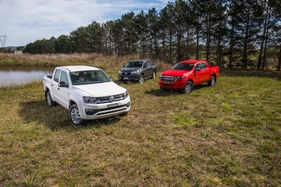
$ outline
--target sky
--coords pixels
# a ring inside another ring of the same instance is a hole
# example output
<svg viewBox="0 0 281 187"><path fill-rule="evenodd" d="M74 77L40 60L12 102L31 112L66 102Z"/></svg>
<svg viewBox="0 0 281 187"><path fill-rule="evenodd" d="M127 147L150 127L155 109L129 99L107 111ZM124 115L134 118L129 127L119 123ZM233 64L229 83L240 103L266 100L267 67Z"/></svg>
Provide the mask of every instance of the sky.
<svg viewBox="0 0 281 187"><path fill-rule="evenodd" d="M82 26L87 26L93 22L104 23L110 20L114 20L121 19L121 16L132 11L137 14L142 10L146 12L149 9L155 8L159 12L166 6L169 0L0 0L0 46L1 48L5 40L5 47L12 46L24 46L37 40L46 39L50 39L52 36L56 38L62 35L68 35L73 31Z"/></svg>

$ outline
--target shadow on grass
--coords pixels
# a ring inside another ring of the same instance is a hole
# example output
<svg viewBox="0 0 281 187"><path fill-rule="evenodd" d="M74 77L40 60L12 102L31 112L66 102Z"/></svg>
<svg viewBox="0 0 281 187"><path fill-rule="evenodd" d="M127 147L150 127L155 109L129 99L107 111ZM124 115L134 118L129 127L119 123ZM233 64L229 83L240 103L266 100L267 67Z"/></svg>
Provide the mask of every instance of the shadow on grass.
<svg viewBox="0 0 281 187"><path fill-rule="evenodd" d="M177 95L181 95L184 94L188 95L190 94L184 93L180 90L165 90L165 89L163 90L159 88L160 89L154 89L144 92L147 94L154 95L152 96L164 97ZM191 94L194 92L196 92L201 89L208 87L210 87L206 84L202 84L194 86L194 88Z"/></svg>
<svg viewBox="0 0 281 187"><path fill-rule="evenodd" d="M276 79L281 81L281 72L270 70L262 70L244 69L220 69L220 74L222 75L229 76L250 77L254 77L269 78Z"/></svg>
<svg viewBox="0 0 281 187"><path fill-rule="evenodd" d="M138 82L140 81L131 81L133 80L123 81L118 80L114 82L119 85L124 84L124 85L137 84L142 84Z"/></svg>
<svg viewBox="0 0 281 187"><path fill-rule="evenodd" d="M59 105L58 104L52 107L50 107L46 104L45 100L42 100L38 101L20 102L20 109L19 114L23 119L25 124L26 123L34 123L43 124L49 128L53 131L59 130L62 129L70 131L74 130L78 128L80 129L83 128L99 128L103 126L113 125L120 120L121 117L119 116L95 120L91 120L85 121L84 125L76 126L70 122L70 118L69 120L68 110Z"/></svg>

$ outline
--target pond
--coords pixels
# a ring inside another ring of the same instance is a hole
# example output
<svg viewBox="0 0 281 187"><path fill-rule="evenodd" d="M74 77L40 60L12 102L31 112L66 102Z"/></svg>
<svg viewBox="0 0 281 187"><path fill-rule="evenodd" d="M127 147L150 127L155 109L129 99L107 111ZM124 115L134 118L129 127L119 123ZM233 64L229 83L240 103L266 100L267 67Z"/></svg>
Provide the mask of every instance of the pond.
<svg viewBox="0 0 281 187"><path fill-rule="evenodd" d="M0 66L0 87L14 85L18 85L25 84L29 83L33 81L42 81L44 76L47 75L51 75L54 69L54 67L47 67L29 66Z"/></svg>

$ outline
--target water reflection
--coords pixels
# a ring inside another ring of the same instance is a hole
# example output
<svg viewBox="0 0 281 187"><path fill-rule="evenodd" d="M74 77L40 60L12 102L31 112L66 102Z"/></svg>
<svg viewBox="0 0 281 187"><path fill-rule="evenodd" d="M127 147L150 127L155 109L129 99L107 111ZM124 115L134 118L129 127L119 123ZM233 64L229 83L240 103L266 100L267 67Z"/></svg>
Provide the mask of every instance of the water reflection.
<svg viewBox="0 0 281 187"><path fill-rule="evenodd" d="M52 67L37 67L31 66L26 67L24 66L0 66L0 87L12 85L16 85L25 84L34 81L42 81L43 77L46 75L51 75L54 68Z"/></svg>

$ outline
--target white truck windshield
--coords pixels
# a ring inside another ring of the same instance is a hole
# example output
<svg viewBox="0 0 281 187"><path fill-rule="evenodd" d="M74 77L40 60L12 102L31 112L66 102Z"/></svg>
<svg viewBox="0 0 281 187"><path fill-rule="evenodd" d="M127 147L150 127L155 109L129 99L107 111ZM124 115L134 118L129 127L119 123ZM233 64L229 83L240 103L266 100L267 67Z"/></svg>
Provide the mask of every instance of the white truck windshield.
<svg viewBox="0 0 281 187"><path fill-rule="evenodd" d="M103 71L99 70L93 70L89 71L84 71L70 72L70 76L72 84L75 85L95 84L99 83L110 82L111 80Z"/></svg>

